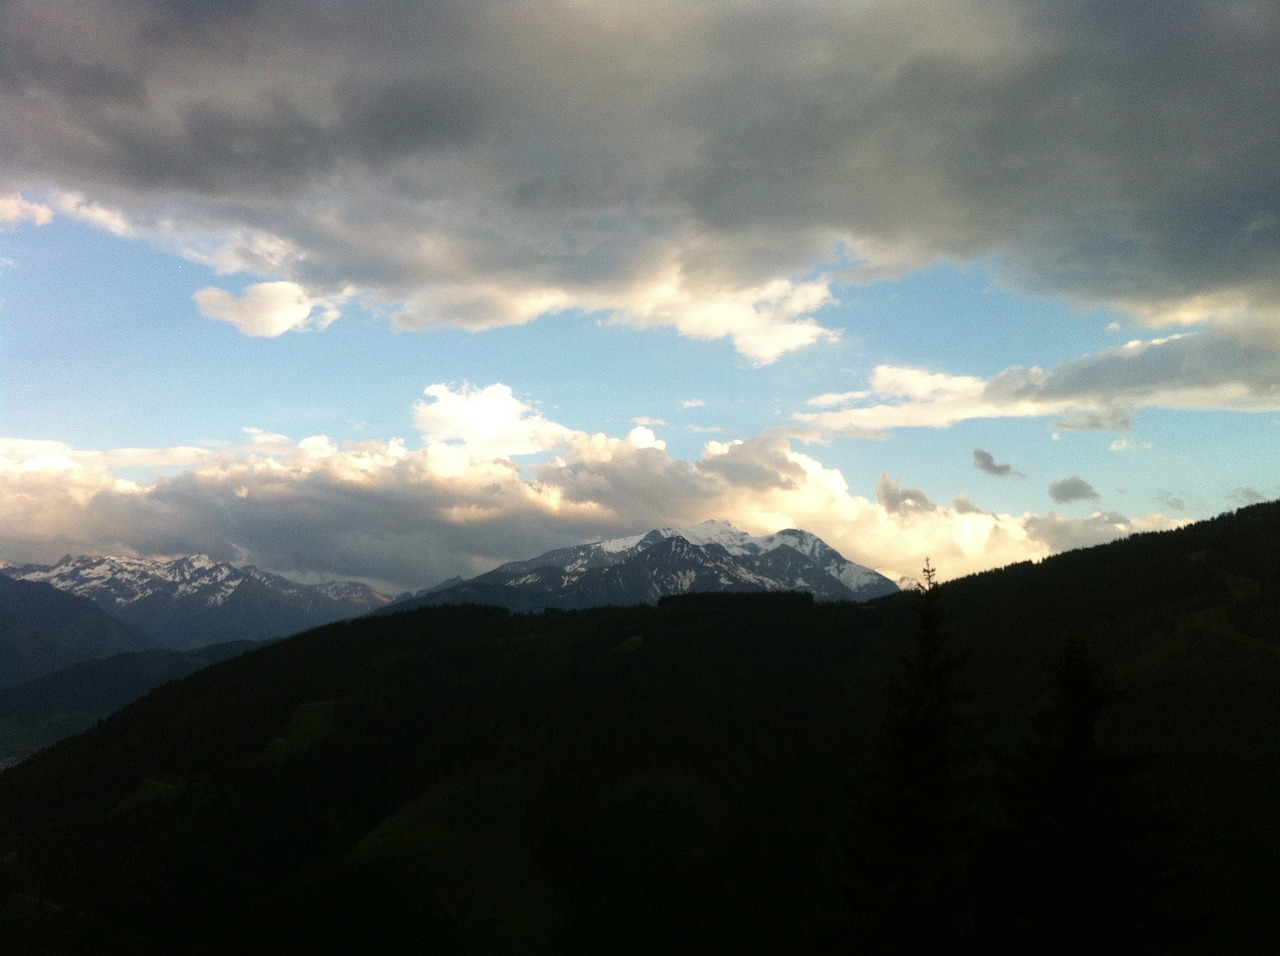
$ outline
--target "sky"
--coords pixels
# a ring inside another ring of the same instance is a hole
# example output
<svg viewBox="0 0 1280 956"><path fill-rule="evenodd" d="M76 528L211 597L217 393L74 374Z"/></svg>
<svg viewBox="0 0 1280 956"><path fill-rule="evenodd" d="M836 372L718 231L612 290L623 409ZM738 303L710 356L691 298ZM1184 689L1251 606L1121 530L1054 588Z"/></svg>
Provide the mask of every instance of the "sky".
<svg viewBox="0 0 1280 956"><path fill-rule="evenodd" d="M1031 2L444 0L9 0L0 18L0 560L54 562L65 553L168 557L197 552L311 581L347 577L399 592L568 545L719 518L755 534L803 527L856 561L891 575L916 575L927 557L944 579L1184 523L1280 496L1280 4L1273 2Z"/></svg>

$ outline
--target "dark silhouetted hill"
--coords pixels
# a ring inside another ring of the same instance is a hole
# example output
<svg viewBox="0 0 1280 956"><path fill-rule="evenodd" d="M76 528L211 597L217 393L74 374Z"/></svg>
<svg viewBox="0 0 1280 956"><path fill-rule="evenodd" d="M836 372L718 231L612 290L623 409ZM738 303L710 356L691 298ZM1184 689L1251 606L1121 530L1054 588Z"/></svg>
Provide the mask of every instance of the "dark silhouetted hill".
<svg viewBox="0 0 1280 956"><path fill-rule="evenodd" d="M144 650L154 646L143 634L105 613L89 600L69 594L43 583L14 580L0 574L0 687L11 685L83 660L103 658L124 652Z"/></svg>
<svg viewBox="0 0 1280 956"><path fill-rule="evenodd" d="M0 773L0 939L23 954L285 952L760 953L894 950L868 947L847 873L866 846L848 827L850 796L874 771L883 747L889 688L900 683L917 628L914 594L858 604L816 602L807 594L696 594L643 606L522 614L495 607L444 606L329 625L253 651L158 688L105 721ZM1133 844L1114 857L1086 819L1091 856L1074 855L1074 844L1018 861L1019 887L979 865L946 902L952 919L996 926L1036 883L1080 887L1084 874L1049 874L1054 861L1084 859L1141 888L1109 912L1076 914L1088 926L1155 927L1150 944L1163 953L1272 952L1280 941L1280 818L1273 809L1280 781L1280 643L1276 626L1280 505L1268 503L1188 527L951 582L938 588L945 644L955 656L956 751L975 755L967 814L980 836L964 852L1037 846L1035 789L1077 752L1046 731L1043 715L1075 713L1058 701L1064 645L1095 664L1111 703L1089 711L1090 749L1144 757L1081 793L1104 793L1113 779L1151 797L1152 846ZM1001 808L1001 754L1039 754L1012 812ZM1025 918L999 935L1010 953L1020 938L1064 939ZM1097 812L1098 827L1131 817ZM918 891L927 920L934 890Z"/></svg>

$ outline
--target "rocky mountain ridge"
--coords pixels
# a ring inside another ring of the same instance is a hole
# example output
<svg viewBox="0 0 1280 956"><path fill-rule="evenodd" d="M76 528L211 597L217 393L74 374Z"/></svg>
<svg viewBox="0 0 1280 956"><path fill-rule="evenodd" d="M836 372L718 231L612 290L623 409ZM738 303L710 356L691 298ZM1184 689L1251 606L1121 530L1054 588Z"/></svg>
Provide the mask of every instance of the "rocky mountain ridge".
<svg viewBox="0 0 1280 956"><path fill-rule="evenodd" d="M28 564L0 566L0 573L17 580L44 582L74 595L90 599L102 609L149 636L158 646L183 649L236 640L264 640L376 610L390 599L366 585L355 582L328 582L316 585L301 584L252 566L241 568L198 554L167 561L111 556L66 556L53 565Z"/></svg>
<svg viewBox="0 0 1280 956"><path fill-rule="evenodd" d="M549 607L569 609L608 605L653 604L666 595L696 593L803 591L822 601L862 601L899 591L898 585L871 569L849 561L815 535L794 528L763 536L751 536L722 521L711 520L686 528L653 529L647 533L554 550L531 559L512 561L469 580L454 579L383 608L383 613L430 605L472 603L493 604L521 611L537 611Z"/></svg>

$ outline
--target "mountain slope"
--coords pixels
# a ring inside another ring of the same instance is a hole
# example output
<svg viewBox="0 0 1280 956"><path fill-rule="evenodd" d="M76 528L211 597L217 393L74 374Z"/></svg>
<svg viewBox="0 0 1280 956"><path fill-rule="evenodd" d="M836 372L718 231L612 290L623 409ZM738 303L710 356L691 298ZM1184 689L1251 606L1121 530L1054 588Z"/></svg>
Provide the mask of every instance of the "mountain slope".
<svg viewBox="0 0 1280 956"><path fill-rule="evenodd" d="M389 599L364 585L346 581L306 586L250 566L242 569L195 554L169 562L114 557L66 556L55 565L19 565L0 569L4 575L20 580L45 582L67 592L91 599L101 608L151 637L158 645L181 650L235 640L266 640L367 612L385 604Z"/></svg>
<svg viewBox="0 0 1280 956"><path fill-rule="evenodd" d="M257 647L257 643L242 642L227 644L216 644L184 652L166 649L121 653L99 659L84 660L8 687L0 687L0 768L11 765L50 745L82 731L156 687Z"/></svg>
<svg viewBox="0 0 1280 956"><path fill-rule="evenodd" d="M475 603L492 604L522 611L652 603L665 596L697 592L804 591L823 601L862 601L897 591L896 585L874 571L848 561L814 535L793 529L762 537L748 535L721 521L708 521L688 528L654 530L644 534L556 550L532 559L510 562L468 581L449 582L384 608L383 613L439 604Z"/></svg>
<svg viewBox="0 0 1280 956"><path fill-rule="evenodd" d="M105 613L91 601L62 591L45 583L17 580L0 575L0 687L14 684L83 660L103 658L120 653L150 649L153 645L143 634Z"/></svg>
<svg viewBox="0 0 1280 956"><path fill-rule="evenodd" d="M862 604L822 603L791 593L685 595L654 605L516 616L498 608L447 606L335 624L276 643L158 689L87 732L0 773L0 937L24 954L393 951L411 938L417 950L452 952L829 952L840 947L840 828L850 784L873 770L888 696L915 627L912 594ZM1273 804L1280 787L1280 563L1266 560L1280 545L1280 505L1265 505L1174 532L1153 534L950 583L940 589L951 645L964 659L957 688L968 709L962 743L977 753L1012 750L1051 691L1051 670L1064 635L1084 639L1122 695L1096 727L1101 747L1150 753L1150 785L1165 794L1175 825L1163 832L1159 856L1174 863L1150 885L1151 895L1171 892L1182 921L1164 953L1273 952L1280 937L1274 889L1280 876L1280 821Z"/></svg>

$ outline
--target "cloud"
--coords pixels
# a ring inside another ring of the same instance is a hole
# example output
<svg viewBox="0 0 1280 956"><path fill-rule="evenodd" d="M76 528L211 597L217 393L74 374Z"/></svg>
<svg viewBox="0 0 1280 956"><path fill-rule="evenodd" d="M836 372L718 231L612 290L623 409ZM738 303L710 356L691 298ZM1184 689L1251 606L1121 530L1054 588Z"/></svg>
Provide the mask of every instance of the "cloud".
<svg viewBox="0 0 1280 956"><path fill-rule="evenodd" d="M201 313L210 318L231 323L247 335L262 337L276 337L288 331L303 328L311 324L327 325L341 315L332 304L312 297L300 286L293 282L275 281L252 284L237 295L215 287L207 287L196 292L193 297ZM312 322L318 307L319 316Z"/></svg>
<svg viewBox="0 0 1280 956"><path fill-rule="evenodd" d="M134 228L122 212L88 200L82 194L73 192L62 192L55 195L53 202L56 208L64 214L120 237L130 237L135 233Z"/></svg>
<svg viewBox="0 0 1280 956"><path fill-rule="evenodd" d="M13 560L55 560L65 553L116 553L159 556L201 552L290 574L361 578L395 590L415 589L558 547L661 527L695 523L716 514L755 534L798 526L815 532L851 559L898 575L913 572L929 554L946 578L1048 554L1061 542L1125 533L1112 525L980 511L963 498L952 507L935 505L925 492L882 474L873 501L849 487L844 475L798 448L798 439L778 429L734 441L711 441L696 459L674 458L653 429L638 425L623 437L587 433L547 419L503 384L480 387L432 385L413 413L424 439L417 448L400 438L339 443L322 434L295 438L247 428L240 442L219 447L85 450L55 441L0 440L0 495L6 503L6 521L0 531L0 556ZM1149 515L1151 528L1169 520Z"/></svg>
<svg viewBox="0 0 1280 956"><path fill-rule="evenodd" d="M869 390L857 390L838 393L825 393L807 400L806 404L815 407L836 407L864 400L872 396L873 392ZM885 366L881 368L891 368Z"/></svg>
<svg viewBox="0 0 1280 956"><path fill-rule="evenodd" d="M1101 496L1090 484L1078 475L1073 475L1071 477L1051 482L1049 486L1050 497L1056 502L1064 504L1082 500L1097 499Z"/></svg>
<svg viewBox="0 0 1280 956"><path fill-rule="evenodd" d="M1053 423L1053 428L1071 431L1129 431L1132 426L1132 410L1120 407L1110 407L1099 409L1070 409Z"/></svg>
<svg viewBox="0 0 1280 956"><path fill-rule="evenodd" d="M1265 495L1251 487L1245 486L1241 486L1230 491L1227 496L1229 499L1242 505L1248 505L1258 503L1267 500Z"/></svg>
<svg viewBox="0 0 1280 956"><path fill-rule="evenodd" d="M1139 532L1166 530L1190 523L1188 519L1173 519L1157 514L1138 519L1131 519L1117 512L1098 512L1082 518L1066 518L1051 511L1047 515L1026 515L1023 524L1030 539L1043 544L1053 553L1102 544Z"/></svg>
<svg viewBox="0 0 1280 956"><path fill-rule="evenodd" d="M959 495L954 501L952 507L957 514L989 514L985 510L974 504L967 495Z"/></svg>
<svg viewBox="0 0 1280 956"><path fill-rule="evenodd" d="M1109 443L1108 448L1111 451L1119 452L1141 450L1150 450L1153 446L1151 442L1134 442L1124 438L1120 438Z"/></svg>
<svg viewBox="0 0 1280 956"><path fill-rule="evenodd" d="M48 206L28 201L20 193L14 192L7 195L0 196L0 225L13 226L29 221L39 225L45 225L53 220L53 212Z"/></svg>
<svg viewBox="0 0 1280 956"><path fill-rule="evenodd" d="M795 418L823 432L868 437L883 437L887 430L902 427L945 427L968 418L989 417L1004 417L1028 413L1028 407L1007 409L983 399L984 381L977 377L948 375L917 368L882 365L872 370L869 390L824 394L810 400L808 404L828 409L849 402L860 402L856 407L796 414Z"/></svg>
<svg viewBox="0 0 1280 956"><path fill-rule="evenodd" d="M820 312L842 286L943 261L988 263L1009 288L1123 309L1153 326L1223 323L1272 328L1280 296L1280 229L1272 187L1280 177L1280 144L1268 105L1280 99L1280 16L1272 5L1204 1L1154 7L967 0L941 7L897 0L766 5L537 2L412 4L375 0L354 20L340 3L301 12L292 0L212 5L149 0L12 0L1 13L7 57L0 98L8 126L4 188L84 196L81 212L113 209L134 236L327 298L350 289L405 328L488 328L570 309L728 342L757 364L831 339Z"/></svg>
<svg viewBox="0 0 1280 956"><path fill-rule="evenodd" d="M997 464L994 458L990 453L980 449L975 449L973 453L974 465L979 471L999 477L1025 477L1022 473L1014 470L1010 464Z"/></svg>
<svg viewBox="0 0 1280 956"><path fill-rule="evenodd" d="M445 445L462 449L477 461L528 455L555 449L565 444L574 435L571 430L546 419L515 397L510 386L496 384L481 388L465 386L456 391L443 383L427 386L424 393L432 400L418 403L414 410L414 421L429 447Z"/></svg>
<svg viewBox="0 0 1280 956"><path fill-rule="evenodd" d="M796 282L782 277L754 287L731 289L700 287L683 279L683 269L673 268L672 275L636 289L628 296L602 298L595 303L597 309L613 312L618 320L640 325L671 325L690 338L709 340L730 337L738 351L757 365L771 364L788 352L825 341L835 341L837 333L818 324L809 315L834 301L827 281Z"/></svg>
<svg viewBox="0 0 1280 956"><path fill-rule="evenodd" d="M1010 369L988 382L986 396L998 402L1031 401L1053 407L1066 403L1093 414L1099 428L1125 428L1134 407L1197 408L1223 408L1250 411L1272 410L1278 399L1274 384L1280 374L1280 329L1225 326L1205 331L1130 342L1121 347L1069 361L1045 373L1037 369Z"/></svg>
<svg viewBox="0 0 1280 956"><path fill-rule="evenodd" d="M869 377L870 389L819 395L807 403L823 411L796 413L795 419L823 432L877 438L893 428L916 427L940 428L975 419L1052 417L1055 429L1127 431L1138 408L1221 410L1252 412L1280 410L1280 328L1224 327L1128 343L1120 347L1079 358L1046 370L1035 367L1011 367L989 379L890 365L876 366Z"/></svg>
<svg viewBox="0 0 1280 956"><path fill-rule="evenodd" d="M898 514L935 510L937 506L929 499L925 493L917 489L901 487L901 478L891 479L883 472L876 486L877 501L888 512Z"/></svg>

